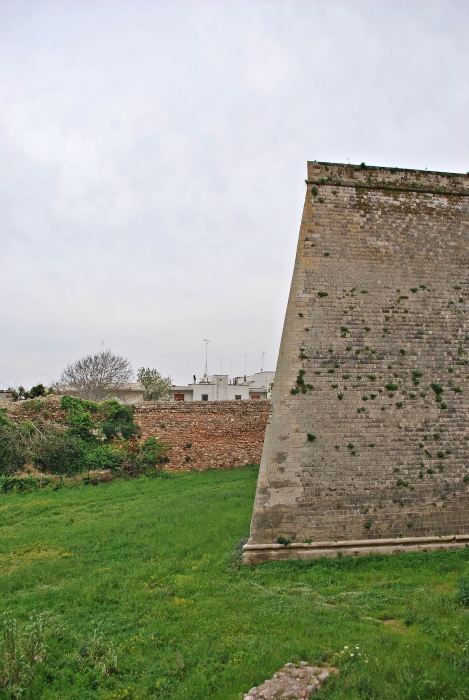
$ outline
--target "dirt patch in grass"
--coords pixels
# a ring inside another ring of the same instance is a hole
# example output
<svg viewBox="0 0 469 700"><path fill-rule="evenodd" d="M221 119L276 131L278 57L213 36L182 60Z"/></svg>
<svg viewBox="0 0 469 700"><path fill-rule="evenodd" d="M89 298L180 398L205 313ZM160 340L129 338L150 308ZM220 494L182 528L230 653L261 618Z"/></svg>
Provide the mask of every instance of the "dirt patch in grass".
<svg viewBox="0 0 469 700"><path fill-rule="evenodd" d="M403 633L408 633L408 628L404 624L404 623L399 620L393 619L384 619L380 621L388 628L396 632Z"/></svg>

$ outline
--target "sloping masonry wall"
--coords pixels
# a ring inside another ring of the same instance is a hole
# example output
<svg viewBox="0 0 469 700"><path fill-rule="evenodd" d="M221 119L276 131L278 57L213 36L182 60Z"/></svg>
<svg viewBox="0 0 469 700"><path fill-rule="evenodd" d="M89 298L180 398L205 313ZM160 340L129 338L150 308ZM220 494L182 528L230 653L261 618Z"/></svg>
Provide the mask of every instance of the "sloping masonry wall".
<svg viewBox="0 0 469 700"><path fill-rule="evenodd" d="M249 541L245 548L245 561L358 553L365 551L464 546L469 540L469 387L468 376L469 338L469 176L463 175L309 162L307 190L273 393L271 416L267 427Z"/></svg>
<svg viewBox="0 0 469 700"><path fill-rule="evenodd" d="M270 403L270 401L217 401L213 402L153 402L139 403L135 405L135 422L140 425L144 439L155 434L170 446L168 469L176 471L193 470L201 470L211 468L230 468L250 463L259 464L261 456Z"/></svg>

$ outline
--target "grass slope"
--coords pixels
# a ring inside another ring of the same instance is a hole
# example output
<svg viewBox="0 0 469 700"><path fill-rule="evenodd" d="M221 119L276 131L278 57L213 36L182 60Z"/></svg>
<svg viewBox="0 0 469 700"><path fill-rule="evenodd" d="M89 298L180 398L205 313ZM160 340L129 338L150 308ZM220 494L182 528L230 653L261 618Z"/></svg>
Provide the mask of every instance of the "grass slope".
<svg viewBox="0 0 469 700"><path fill-rule="evenodd" d="M147 479L0 497L0 613L9 609L22 621L32 612L51 611L62 630L50 641L47 662L37 665L35 679L24 697L45 700L53 699L101 700L155 698L185 700L238 700L249 688L267 679L288 660L331 661L339 665L342 673L314 698L355 699L460 699L469 697L469 613L457 604L454 591L458 577L469 570L469 550L423 554L267 564L255 568L237 567L233 555L238 539L248 534L257 470L253 466L234 470L181 474L172 479ZM119 672L106 678L77 660L77 653L91 641L95 629L117 651Z"/></svg>

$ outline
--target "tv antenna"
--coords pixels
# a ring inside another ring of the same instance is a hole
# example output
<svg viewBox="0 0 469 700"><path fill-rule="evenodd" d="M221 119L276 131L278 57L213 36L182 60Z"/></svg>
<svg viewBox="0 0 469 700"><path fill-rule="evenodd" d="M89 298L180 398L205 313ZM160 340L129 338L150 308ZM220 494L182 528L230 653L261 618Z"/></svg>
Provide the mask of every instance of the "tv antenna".
<svg viewBox="0 0 469 700"><path fill-rule="evenodd" d="M212 342L211 341L207 339L203 339L206 345L206 349L205 353L206 357L205 368L204 377L207 377L208 375L208 343Z"/></svg>
<svg viewBox="0 0 469 700"><path fill-rule="evenodd" d="M232 369L235 363L231 362L229 362L230 370L230 374L231 378L233 374L233 369Z"/></svg>
<svg viewBox="0 0 469 700"><path fill-rule="evenodd" d="M265 355L265 351L264 350L261 354L261 372L263 371L264 359Z"/></svg>
<svg viewBox="0 0 469 700"><path fill-rule="evenodd" d="M221 364L221 371L220 373L222 376L223 372L223 363L225 360L225 358L219 360Z"/></svg>

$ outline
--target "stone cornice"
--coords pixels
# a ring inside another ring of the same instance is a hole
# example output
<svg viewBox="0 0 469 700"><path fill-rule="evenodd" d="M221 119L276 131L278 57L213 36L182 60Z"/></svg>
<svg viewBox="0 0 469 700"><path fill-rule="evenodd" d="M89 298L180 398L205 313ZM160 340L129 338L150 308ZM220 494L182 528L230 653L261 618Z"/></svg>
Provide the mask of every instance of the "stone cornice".
<svg viewBox="0 0 469 700"><path fill-rule="evenodd" d="M351 187L372 190L377 190L398 191L414 193L424 193L440 195L444 195L461 196L465 197L469 196L469 190L459 191L449 190L442 187L438 188L418 187L404 187L400 185L388 184L377 184L360 182L349 180L348 181L340 180L336 181L330 180L325 180L322 178L315 180L305 180L306 185L314 185L320 187L324 186L343 187Z"/></svg>

